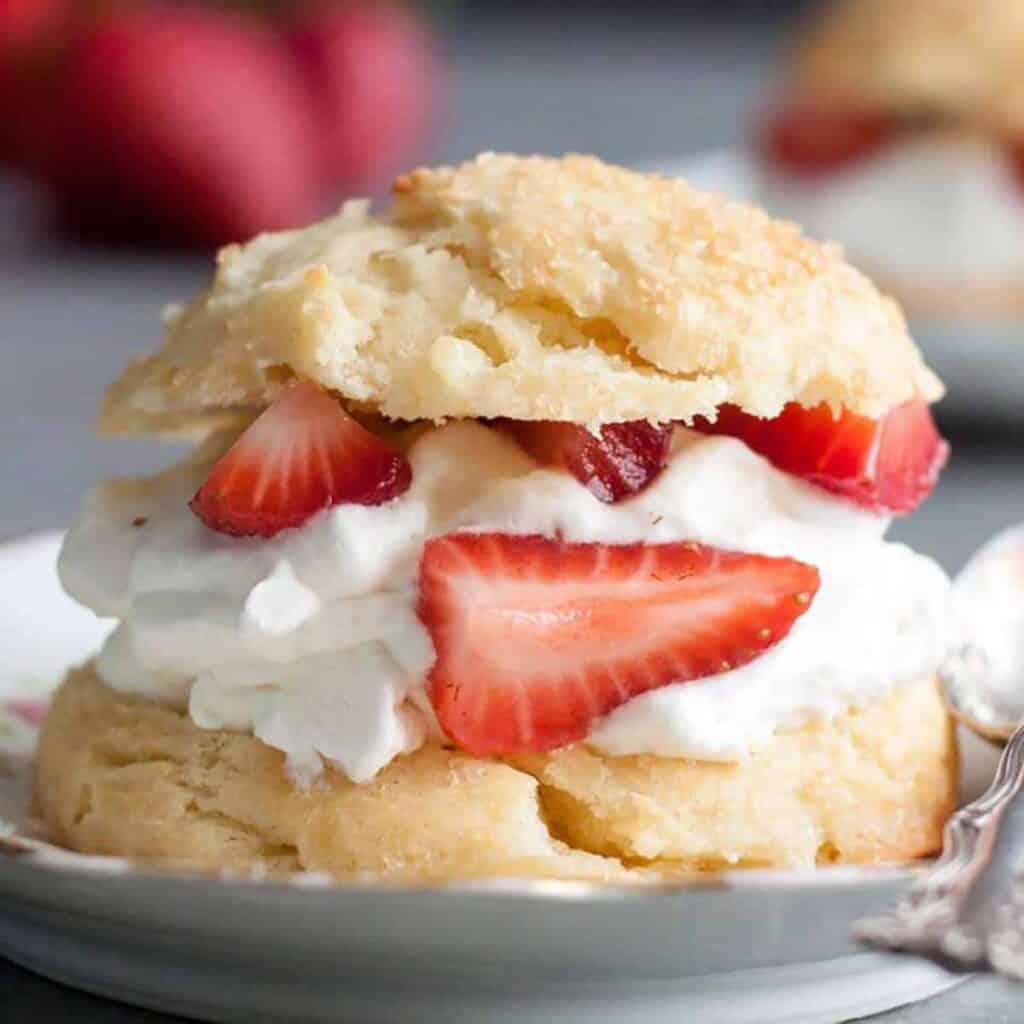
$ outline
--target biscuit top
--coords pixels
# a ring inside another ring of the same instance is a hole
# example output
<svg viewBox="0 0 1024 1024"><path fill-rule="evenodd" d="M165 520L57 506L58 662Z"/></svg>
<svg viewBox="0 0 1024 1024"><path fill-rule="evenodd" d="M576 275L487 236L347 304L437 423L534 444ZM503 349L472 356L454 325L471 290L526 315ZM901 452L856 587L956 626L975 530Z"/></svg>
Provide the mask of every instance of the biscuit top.
<svg viewBox="0 0 1024 1024"><path fill-rule="evenodd" d="M793 73L798 87L819 99L897 114L935 116L962 120L1001 132L1024 134L1024 59L1024 0L838 0L811 24L797 51Z"/></svg>
<svg viewBox="0 0 1024 1024"><path fill-rule="evenodd" d="M942 386L923 363L896 305L843 260L840 249L805 240L794 225L773 220L759 210L698 191L680 180L633 173L580 155L557 159L486 155L459 167L421 170L397 180L391 216L375 219L364 202L350 202L337 216L303 230L265 235L221 251L213 284L187 307L169 310L164 348L128 367L107 394L100 425L112 432L204 430L227 416L259 410L293 376L314 379L355 406L402 420L505 416L596 424L634 419L688 421L729 401L756 415L773 416L790 400L810 406L825 402L873 417L912 397L938 398Z"/></svg>

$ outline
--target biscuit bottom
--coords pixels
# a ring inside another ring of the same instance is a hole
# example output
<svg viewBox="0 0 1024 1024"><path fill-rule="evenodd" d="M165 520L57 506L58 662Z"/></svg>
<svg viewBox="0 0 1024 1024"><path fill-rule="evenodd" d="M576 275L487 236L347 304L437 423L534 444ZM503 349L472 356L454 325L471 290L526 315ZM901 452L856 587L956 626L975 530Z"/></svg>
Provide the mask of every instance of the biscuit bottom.
<svg viewBox="0 0 1024 1024"><path fill-rule="evenodd" d="M110 691L88 666L72 672L56 695L44 725L36 762L35 795L38 812L54 841L83 852L124 856L163 866L278 874L310 869L342 878L378 878L418 882L501 876L625 880L730 866L804 867L824 863L898 862L931 853L940 845L942 824L954 805L957 752L952 728L932 679L901 685L883 700L777 736L747 763L725 764L644 756L609 758L578 744L549 754L521 756L504 763L475 758L434 745L394 761L370 784L356 785L331 770L307 792L289 782L282 755L251 736L199 729L182 713Z"/></svg>

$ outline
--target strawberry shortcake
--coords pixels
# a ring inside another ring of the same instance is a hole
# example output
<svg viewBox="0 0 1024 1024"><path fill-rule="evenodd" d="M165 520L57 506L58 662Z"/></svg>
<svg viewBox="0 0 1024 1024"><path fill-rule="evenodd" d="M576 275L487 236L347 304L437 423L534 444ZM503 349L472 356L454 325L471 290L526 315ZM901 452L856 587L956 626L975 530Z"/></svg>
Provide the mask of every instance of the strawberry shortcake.
<svg viewBox="0 0 1024 1024"><path fill-rule="evenodd" d="M784 93L758 127L763 200L771 212L794 219L815 237L834 238L846 246L852 261L897 294L913 317L1013 318L1024 315L1024 67L1024 0L838 0L814 14L795 48Z"/></svg>
<svg viewBox="0 0 1024 1024"><path fill-rule="evenodd" d="M188 305L167 311L165 346L128 367L105 398L102 428L200 438L192 454L159 476L100 484L67 537L59 565L66 590L116 626L95 660L70 672L42 728L34 785L38 814L55 840L75 849L177 867L422 881L508 876L626 880L726 867L901 861L934 852L954 797L956 747L934 680L947 645L948 579L932 560L884 538L891 517L911 512L932 490L948 451L928 412L942 386L921 360L898 309L832 248L805 239L794 226L672 180L633 173L582 156L557 159L486 155L459 167L421 170L399 179L386 217L355 201L323 223L223 250L212 285Z"/></svg>

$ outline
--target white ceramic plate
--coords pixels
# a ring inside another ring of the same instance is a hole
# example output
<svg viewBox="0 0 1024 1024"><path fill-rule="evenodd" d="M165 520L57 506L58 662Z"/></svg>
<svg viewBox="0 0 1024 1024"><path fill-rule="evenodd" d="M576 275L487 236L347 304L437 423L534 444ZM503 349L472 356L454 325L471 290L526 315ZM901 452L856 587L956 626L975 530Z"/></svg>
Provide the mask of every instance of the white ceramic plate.
<svg viewBox="0 0 1024 1024"><path fill-rule="evenodd" d="M860 951L849 940L849 921L892 900L908 881L906 870L824 869L813 873L735 872L692 884L642 891L565 883L502 883L429 889L337 886L312 878L290 884L146 874L117 860L65 854L25 838L24 822L0 833L0 954L57 980L139 1005L213 1021L298 1022L563 1022L766 1024L832 1022L874 1013L936 993L959 979L929 964ZM55 579L56 534L0 547L0 640L3 656L0 701L41 695L66 666L92 652L107 628L61 594ZM10 753L0 759L0 818L23 818L26 774L20 755L32 730L21 718L0 712L0 733Z"/></svg>
<svg viewBox="0 0 1024 1024"><path fill-rule="evenodd" d="M911 330L931 366L947 384L948 394L942 403L945 414L974 422L1020 422L1024 417L1024 321L972 320L943 321L916 319L911 322ZM741 149L725 149L682 159L667 159L651 165L649 169L688 178L693 184L740 199L759 201L758 175L750 155Z"/></svg>

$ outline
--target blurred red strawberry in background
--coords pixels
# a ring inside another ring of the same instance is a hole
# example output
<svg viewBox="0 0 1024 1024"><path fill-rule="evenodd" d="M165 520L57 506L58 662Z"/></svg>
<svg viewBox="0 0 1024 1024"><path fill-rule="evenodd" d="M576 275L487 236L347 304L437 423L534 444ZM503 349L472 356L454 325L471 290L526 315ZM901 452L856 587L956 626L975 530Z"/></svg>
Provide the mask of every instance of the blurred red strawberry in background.
<svg viewBox="0 0 1024 1024"><path fill-rule="evenodd" d="M6 65L8 61L17 59L54 34L67 19L71 5L70 0L0 0L0 61Z"/></svg>
<svg viewBox="0 0 1024 1024"><path fill-rule="evenodd" d="M299 12L288 33L289 43L304 74L320 120L324 157L332 182L344 188L363 186L399 169L427 135L435 109L440 67L427 26L411 9L383 0L377 3L343 0L337 3L322 3Z"/></svg>
<svg viewBox="0 0 1024 1024"><path fill-rule="evenodd" d="M405 161L414 159L436 113L441 69L426 23L410 10L384 0L343 0L299 8L284 20L216 7L107 0L0 0L0 110L10 162L46 186L63 224L91 238L208 246L309 222L353 188L373 188Z"/></svg>
<svg viewBox="0 0 1024 1024"><path fill-rule="evenodd" d="M29 105L26 100L45 73L46 66L54 56L58 45L72 19L74 0L0 0L0 162L14 159L19 151L18 129L27 117Z"/></svg>
<svg viewBox="0 0 1024 1024"><path fill-rule="evenodd" d="M53 180L68 216L119 214L135 219L140 230L166 240L212 244L303 223L315 217L325 181L317 150L317 127L298 72L269 28L241 15L195 7L138 7L102 19L73 42L62 70L58 103L58 133L75 142Z"/></svg>

